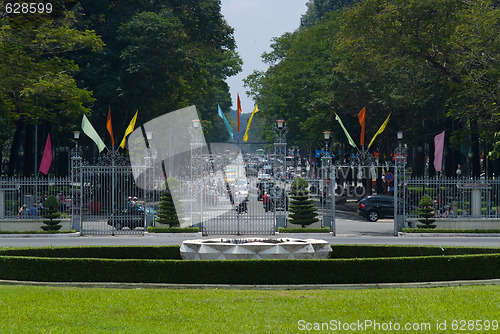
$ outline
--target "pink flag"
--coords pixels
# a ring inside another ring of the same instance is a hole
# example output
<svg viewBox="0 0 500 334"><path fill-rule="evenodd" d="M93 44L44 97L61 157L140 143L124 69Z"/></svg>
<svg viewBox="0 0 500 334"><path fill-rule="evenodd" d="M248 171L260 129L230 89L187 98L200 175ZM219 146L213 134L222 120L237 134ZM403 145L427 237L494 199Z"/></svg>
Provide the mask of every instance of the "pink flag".
<svg viewBox="0 0 500 334"><path fill-rule="evenodd" d="M438 172L442 171L442 162L444 146L445 132L444 130L443 132L435 136L434 141L435 146L434 159L434 167L436 172Z"/></svg>
<svg viewBox="0 0 500 334"><path fill-rule="evenodd" d="M50 134L49 132L47 139L45 147L40 166L39 171L46 175L47 175L52 161L51 143L50 138Z"/></svg>

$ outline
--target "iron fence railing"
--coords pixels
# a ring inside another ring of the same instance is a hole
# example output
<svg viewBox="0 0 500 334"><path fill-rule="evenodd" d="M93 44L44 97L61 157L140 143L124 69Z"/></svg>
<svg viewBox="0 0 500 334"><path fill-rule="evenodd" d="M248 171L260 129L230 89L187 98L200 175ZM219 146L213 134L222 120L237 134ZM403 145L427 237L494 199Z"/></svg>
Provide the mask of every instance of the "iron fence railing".
<svg viewBox="0 0 500 334"><path fill-rule="evenodd" d="M466 219L475 218L496 218L500 217L500 179L468 178L449 178L445 177L435 178L420 177L418 178L410 178L405 180L405 186L406 218L415 218L419 217L418 207L419 202L423 195L427 194L433 199L436 212L435 218L462 218Z"/></svg>
<svg viewBox="0 0 500 334"><path fill-rule="evenodd" d="M71 197L71 180L68 176L67 178L0 178L0 219L10 219L14 218L25 219L34 219L41 218L44 212L44 208L43 204L49 195L55 195L59 201L59 210L62 214L62 218L71 216L71 208L73 204L73 200Z"/></svg>

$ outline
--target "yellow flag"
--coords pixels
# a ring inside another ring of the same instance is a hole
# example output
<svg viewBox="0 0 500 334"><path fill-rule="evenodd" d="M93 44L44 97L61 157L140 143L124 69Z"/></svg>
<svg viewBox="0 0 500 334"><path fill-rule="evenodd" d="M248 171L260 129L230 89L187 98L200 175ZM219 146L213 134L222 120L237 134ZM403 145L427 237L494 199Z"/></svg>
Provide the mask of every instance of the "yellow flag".
<svg viewBox="0 0 500 334"><path fill-rule="evenodd" d="M392 113L393 112L391 112L386 119L379 129L373 137L370 142L368 146L368 150L372 144L377 136L384 131L388 123L390 117Z"/></svg>
<svg viewBox="0 0 500 334"><path fill-rule="evenodd" d="M254 109L248 121L248 122L245 134L244 135L243 140L245 143L248 139L248 133L254 114L259 111L257 105L255 105Z"/></svg>
<svg viewBox="0 0 500 334"><path fill-rule="evenodd" d="M133 132L135 125L138 113L138 111L137 110L135 115L128 126L126 130L123 138L120 144L120 147L123 148L125 147L126 138L129 134Z"/></svg>

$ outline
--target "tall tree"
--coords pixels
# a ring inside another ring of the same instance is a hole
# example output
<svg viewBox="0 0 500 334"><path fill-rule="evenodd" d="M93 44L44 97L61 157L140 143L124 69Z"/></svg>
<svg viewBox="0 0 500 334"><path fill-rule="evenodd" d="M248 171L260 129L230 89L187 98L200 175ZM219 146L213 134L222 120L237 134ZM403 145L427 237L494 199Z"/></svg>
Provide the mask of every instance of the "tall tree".
<svg viewBox="0 0 500 334"><path fill-rule="evenodd" d="M203 119L204 130L210 129L208 136L212 140L225 138L224 125L217 121L217 102L224 110L228 110L231 104L226 78L237 73L241 68L241 61L235 51L235 45L232 28L227 25L221 14L219 0L200 0L140 1L110 0L95 7L95 1L85 0L82 3L82 27L94 27L106 44L103 54L94 54L82 53L77 61L85 70L81 72L80 78L95 91L97 116L104 120L110 104L113 112L120 116L113 118L119 121L114 124L117 133L122 133L135 111L140 110L138 124L143 123L168 112L190 105L196 105ZM98 132L104 131L103 124L96 126Z"/></svg>
<svg viewBox="0 0 500 334"><path fill-rule="evenodd" d="M3 15L0 19L0 94L2 100L0 110L3 121L15 128L14 140L11 144L8 175L14 175L20 141L23 131L28 143L33 140L32 125L56 123L62 127L72 124L83 112L89 112L88 106L93 102L90 91L78 87L74 77L79 67L66 58L67 54L86 47L97 52L103 44L92 30L81 31L74 28L75 22L74 15L58 2L54 2L54 13L50 15L35 14L29 19L23 15ZM24 152L26 157L32 157L32 145L25 145ZM34 169L26 168L25 174L35 173Z"/></svg>

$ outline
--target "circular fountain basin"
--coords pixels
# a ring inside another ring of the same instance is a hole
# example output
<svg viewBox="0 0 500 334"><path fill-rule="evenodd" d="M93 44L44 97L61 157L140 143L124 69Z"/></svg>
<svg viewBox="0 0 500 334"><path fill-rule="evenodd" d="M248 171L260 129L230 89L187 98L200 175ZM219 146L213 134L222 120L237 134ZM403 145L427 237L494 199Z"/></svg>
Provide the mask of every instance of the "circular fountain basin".
<svg viewBox="0 0 500 334"><path fill-rule="evenodd" d="M292 238L272 239L260 238L234 239L219 238L215 239L205 239L187 240L183 242L180 248L181 257L185 260L214 260L237 259L315 259L328 258L332 251L330 244L326 240L312 239L296 239Z"/></svg>

